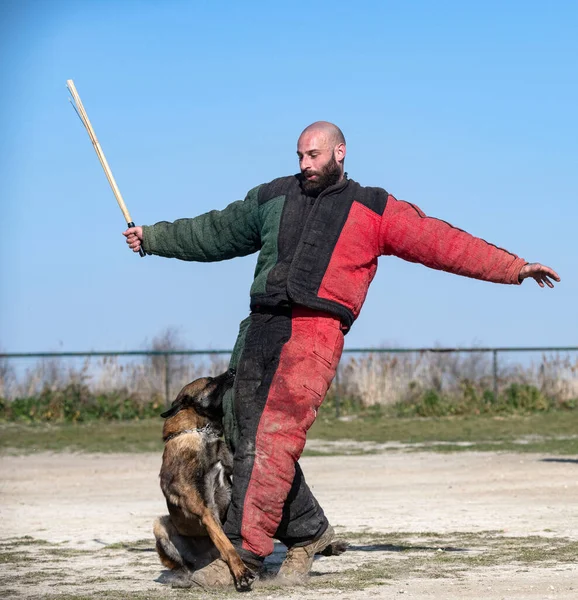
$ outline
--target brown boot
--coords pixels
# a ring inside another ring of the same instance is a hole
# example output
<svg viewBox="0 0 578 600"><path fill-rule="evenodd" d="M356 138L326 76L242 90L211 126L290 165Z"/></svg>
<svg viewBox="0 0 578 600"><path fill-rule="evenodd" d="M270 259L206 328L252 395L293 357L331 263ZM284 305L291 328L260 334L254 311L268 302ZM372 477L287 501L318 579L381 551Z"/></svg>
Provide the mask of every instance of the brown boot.
<svg viewBox="0 0 578 600"><path fill-rule="evenodd" d="M234 579L227 563L220 558L217 558L206 566L192 573L190 577L190 580L202 588L217 588L233 586L235 585Z"/></svg>
<svg viewBox="0 0 578 600"><path fill-rule="evenodd" d="M335 532L330 524L320 538L303 546L295 546L288 549L286 557L281 566L276 579L280 583L291 585L302 584L307 583L313 563L315 554L321 554L325 556L338 555L342 553L346 550L348 544L344 541L335 539Z"/></svg>
<svg viewBox="0 0 578 600"><path fill-rule="evenodd" d="M191 573L189 581L204 589L231 587L235 587L235 581L230 569L226 562L219 557L202 568ZM247 591L256 578L258 573L247 568L246 578L236 583L241 591Z"/></svg>

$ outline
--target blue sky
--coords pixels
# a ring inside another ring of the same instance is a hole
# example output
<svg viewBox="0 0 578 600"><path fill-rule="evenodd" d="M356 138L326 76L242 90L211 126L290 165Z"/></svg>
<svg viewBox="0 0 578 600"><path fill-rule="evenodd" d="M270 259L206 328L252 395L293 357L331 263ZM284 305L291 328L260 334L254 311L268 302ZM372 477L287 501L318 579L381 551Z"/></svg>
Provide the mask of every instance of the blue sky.
<svg viewBox="0 0 578 600"><path fill-rule="evenodd" d="M66 79L73 78L135 223L146 224L199 214L241 198L254 185L297 171L296 140L303 127L320 118L338 123L348 139L347 172L361 184L379 186L437 216L526 258L553 266L563 279L554 290L543 290L531 281L521 286L501 286L452 276L393 258L383 258L362 314L346 339L347 346L514 345L575 345L578 341L577 295L578 151L578 4L574 2L298 2L53 1L5 0L0 5L0 202L0 347L5 351L136 349L168 327L176 327L186 348L227 348L233 345L239 321L245 317L256 255L223 263L199 264L134 255L124 246L123 219L87 136L67 99Z"/></svg>

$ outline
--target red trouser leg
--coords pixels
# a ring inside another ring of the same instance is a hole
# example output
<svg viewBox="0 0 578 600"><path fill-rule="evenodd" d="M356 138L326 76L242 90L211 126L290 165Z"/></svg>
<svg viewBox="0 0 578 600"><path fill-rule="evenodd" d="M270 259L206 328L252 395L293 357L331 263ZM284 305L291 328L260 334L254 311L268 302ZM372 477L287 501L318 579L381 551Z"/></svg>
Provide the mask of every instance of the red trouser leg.
<svg viewBox="0 0 578 600"><path fill-rule="evenodd" d="M283 507L295 475L295 466L304 448L307 431L314 421L319 407L335 374L343 347L343 335L338 318L304 308L294 308L291 321L291 334L289 339L282 347L278 364L269 386L265 404L256 430L253 467L244 496L240 532L242 548L254 555L264 557L273 551L273 537L281 521Z"/></svg>

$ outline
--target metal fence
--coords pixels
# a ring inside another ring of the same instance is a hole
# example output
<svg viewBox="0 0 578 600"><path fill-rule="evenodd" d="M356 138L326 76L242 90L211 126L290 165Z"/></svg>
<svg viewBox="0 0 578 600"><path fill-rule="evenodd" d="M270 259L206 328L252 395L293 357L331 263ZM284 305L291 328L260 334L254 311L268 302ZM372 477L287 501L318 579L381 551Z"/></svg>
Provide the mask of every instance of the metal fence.
<svg viewBox="0 0 578 600"><path fill-rule="evenodd" d="M495 398L498 397L501 365L507 361L506 356L522 355L556 353L578 353L578 346L538 347L463 347L445 348L441 347L427 348L345 348L344 354L361 357L380 355L413 355L414 359L406 362L414 369L420 358L426 356L430 358L436 355L477 355L485 357L488 372L485 379L491 387ZM72 352L0 353L0 359L14 360L19 359L62 359L66 358L87 359L94 357L115 357L122 360L137 357L160 358L160 362L155 362L156 370L164 370L162 376L164 387L164 398L168 405L172 399L171 394L175 378L174 371L171 367L171 357L201 356L210 357L231 355L231 350L149 350L127 351L85 352ZM342 393L341 371L348 368L342 359L342 366L337 372L333 390L336 414L340 415L340 397ZM578 368L578 359L573 367L573 371ZM415 373L411 373L404 381L408 381Z"/></svg>

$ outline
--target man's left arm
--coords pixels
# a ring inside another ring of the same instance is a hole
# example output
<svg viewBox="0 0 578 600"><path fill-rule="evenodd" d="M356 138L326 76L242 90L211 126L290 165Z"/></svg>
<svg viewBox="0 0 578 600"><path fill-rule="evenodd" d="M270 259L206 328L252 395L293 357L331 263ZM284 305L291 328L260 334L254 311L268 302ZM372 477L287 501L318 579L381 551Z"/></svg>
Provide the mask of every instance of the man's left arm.
<svg viewBox="0 0 578 600"><path fill-rule="evenodd" d="M518 284L528 277L534 278L540 287L554 287L551 280L560 281L559 276L550 268L538 263L529 263L520 257L457 228L444 221L426 216L417 206L404 201L400 201L389 195L380 230L380 254L394 255L411 262L420 263L428 267L468 277L499 283Z"/></svg>

